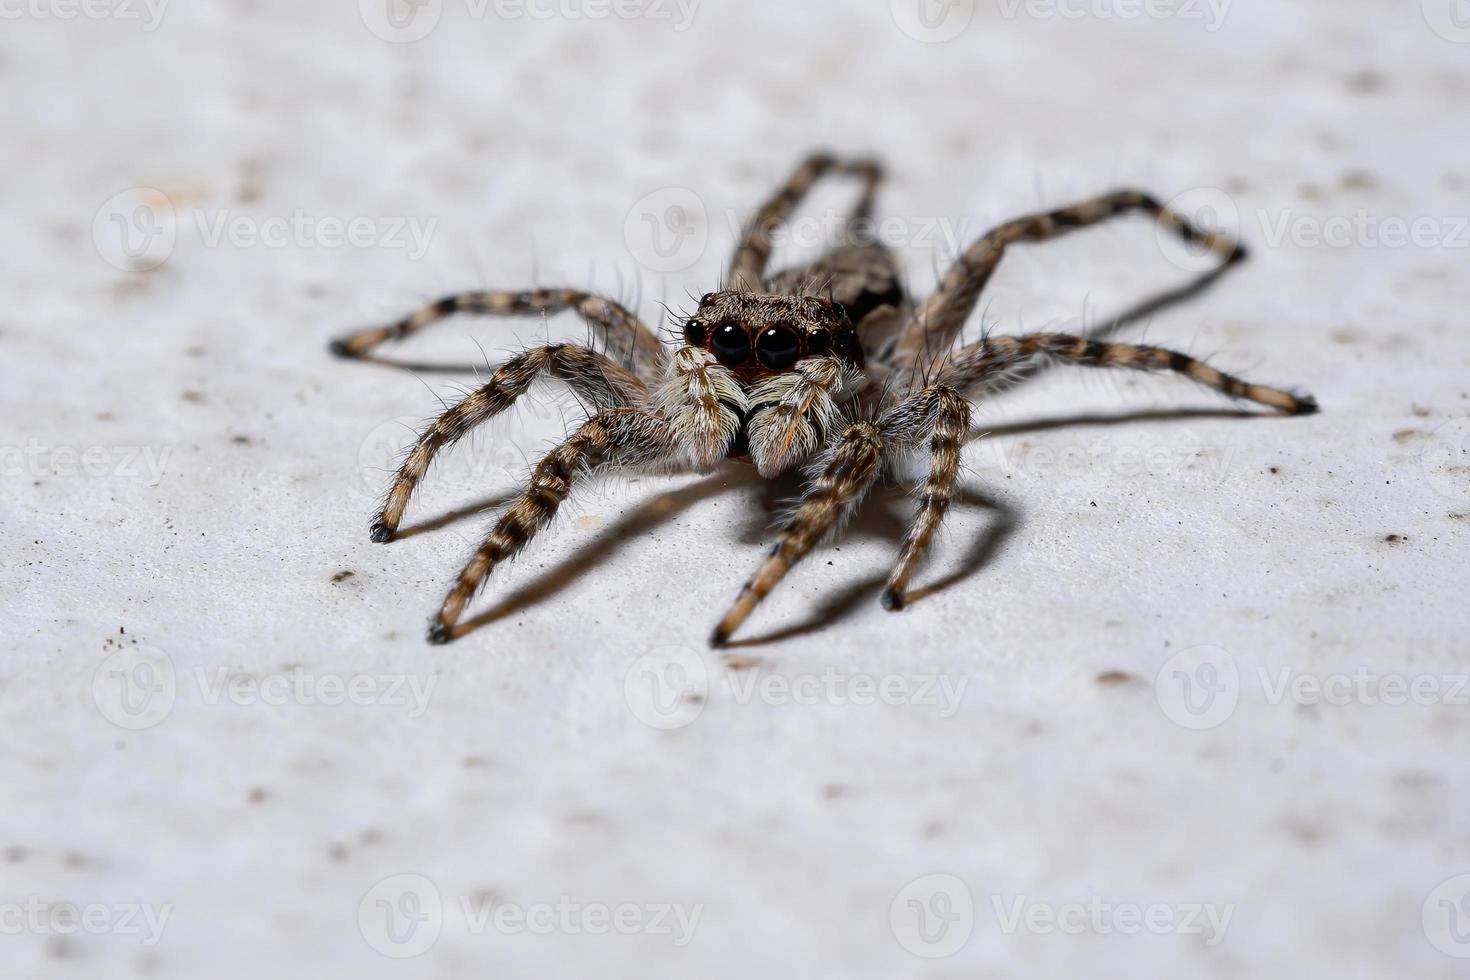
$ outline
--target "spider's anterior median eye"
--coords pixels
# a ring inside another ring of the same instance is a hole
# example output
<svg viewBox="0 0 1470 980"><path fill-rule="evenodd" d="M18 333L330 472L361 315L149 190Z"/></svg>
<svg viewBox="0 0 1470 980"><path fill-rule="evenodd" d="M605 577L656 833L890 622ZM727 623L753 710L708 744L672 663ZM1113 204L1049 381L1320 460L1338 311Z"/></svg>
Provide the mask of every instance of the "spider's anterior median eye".
<svg viewBox="0 0 1470 980"><path fill-rule="evenodd" d="M794 365L800 356L800 341L795 331L787 327L775 326L763 330L756 343L757 357L766 367L776 370L783 370Z"/></svg>
<svg viewBox="0 0 1470 980"><path fill-rule="evenodd" d="M723 364L731 366L744 362L749 356L750 342L745 330L737 324L727 323L716 329L712 337L711 348L717 359Z"/></svg>
<svg viewBox="0 0 1470 980"><path fill-rule="evenodd" d="M703 347L705 338L705 329L703 325L694 320L690 320L686 325L684 331L685 340L688 345L696 347Z"/></svg>

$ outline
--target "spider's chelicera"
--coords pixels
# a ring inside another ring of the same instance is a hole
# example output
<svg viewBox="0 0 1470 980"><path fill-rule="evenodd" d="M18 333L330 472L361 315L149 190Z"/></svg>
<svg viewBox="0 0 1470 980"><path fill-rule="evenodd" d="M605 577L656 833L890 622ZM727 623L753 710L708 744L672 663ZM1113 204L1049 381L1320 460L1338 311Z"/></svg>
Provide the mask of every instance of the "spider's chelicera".
<svg viewBox="0 0 1470 980"><path fill-rule="evenodd" d="M1147 194L1126 190L1003 224L969 246L924 303L910 302L893 252L852 233L870 214L881 174L878 164L818 154L809 157L757 214L737 245L724 289L704 295L682 329L681 343L669 349L629 310L609 299L572 289L475 292L447 297L390 326L364 330L331 344L338 355L361 358L385 341L401 339L456 312L534 316L572 309L602 334L607 353L571 343L540 346L513 357L425 430L408 453L370 527L373 541L392 540L412 494L438 452L511 405L540 376L567 383L596 412L535 465L527 485L496 523L456 579L428 632L433 643L452 640L466 606L499 563L513 557L553 518L576 484L598 471L622 468L707 472L730 458L748 461L767 479L804 464L813 478L774 546L713 632L712 644L722 645L795 563L853 512L880 475L914 450L928 452L929 472L916 489L917 511L881 598L886 609L902 609L911 579L953 497L973 400L1000 388L1024 366L1048 359L1086 366L1174 372L1228 395L1295 415L1316 411L1312 398L1240 380L1182 352L1051 332L1009 336L993 335L959 346L961 331L1009 244L1044 241L1125 213L1142 213L1229 264L1244 258L1243 248L1224 236L1195 227ZM786 220L816 180L830 172L859 178L864 186L844 239L812 265L767 275L773 230Z"/></svg>

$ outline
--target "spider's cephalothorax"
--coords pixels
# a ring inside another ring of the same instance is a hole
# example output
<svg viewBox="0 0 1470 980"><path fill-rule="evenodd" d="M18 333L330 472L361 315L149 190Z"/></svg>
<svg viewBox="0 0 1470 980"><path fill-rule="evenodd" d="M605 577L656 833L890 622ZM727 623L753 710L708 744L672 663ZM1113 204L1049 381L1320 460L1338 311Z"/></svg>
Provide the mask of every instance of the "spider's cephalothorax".
<svg viewBox="0 0 1470 980"><path fill-rule="evenodd" d="M991 336L960 346L960 334L1008 245L1046 240L1123 214L1142 213L1229 265L1245 257L1242 248L1224 236L1195 227L1145 193L1125 190L1002 224L969 246L925 302L912 304L902 288L898 261L887 248L858 241L857 223L869 217L881 173L877 164L818 154L809 157L757 214L737 245L724 288L704 296L672 350L663 346L633 313L611 300L573 289L475 292L447 297L391 325L364 330L331 344L340 356L365 358L378 344L409 335L456 312L532 316L573 309L604 336L607 354L569 343L536 347L512 358L425 430L407 455L370 530L374 541L392 540L413 492L437 453L505 409L541 375L565 382L596 412L536 465L524 490L490 530L453 585L428 632L434 643L453 639L466 606L497 564L512 557L553 517L576 483L595 471L624 467L707 471L729 458L747 459L768 478L804 463L817 474L770 552L716 628L711 642L721 646L795 563L855 509L874 481L900 457L925 450L930 462L928 475L916 488L917 512L881 599L888 610L902 609L910 581L953 497L973 399L997 390L1038 360L1176 373L1235 398L1249 400L1291 415L1316 411L1313 399L1235 378L1189 355L1161 348L1058 333ZM787 218L816 180L831 172L861 178L864 191L840 240L817 263L768 275L772 230Z"/></svg>

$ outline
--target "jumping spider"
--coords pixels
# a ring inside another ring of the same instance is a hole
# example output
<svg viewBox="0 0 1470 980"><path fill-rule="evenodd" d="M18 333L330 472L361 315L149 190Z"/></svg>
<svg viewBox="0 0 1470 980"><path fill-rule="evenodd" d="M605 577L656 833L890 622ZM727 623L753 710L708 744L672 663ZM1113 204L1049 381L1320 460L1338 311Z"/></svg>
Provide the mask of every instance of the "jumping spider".
<svg viewBox="0 0 1470 980"><path fill-rule="evenodd" d="M563 382L597 411L535 466L528 485L496 523L455 581L427 634L431 643L449 642L466 606L497 564L516 555L555 515L575 483L600 470L619 468L710 471L728 457L752 463L765 479L805 464L815 476L775 545L713 632L711 644L722 646L794 564L853 512L878 477L903 455L927 445L930 471L917 492L917 512L881 598L885 609L902 609L908 585L951 501L970 422L970 400L1000 388L1023 366L1049 358L1086 366L1176 372L1215 390L1293 415L1316 411L1312 398L1240 380L1182 352L1057 333L993 336L955 347L984 287L1010 244L1042 241L1128 213L1144 212L1188 242L1210 249L1225 266L1244 258L1244 248L1223 236L1195 227L1145 193L1123 191L1005 223L973 243L946 273L934 294L917 306L904 294L898 260L888 248L850 236L858 221L868 219L881 177L879 164L816 154L805 160L780 190L764 204L736 247L724 289L704 295L683 329L683 343L667 349L633 313L612 300L573 289L475 292L446 297L393 325L360 331L330 345L337 355L360 358L385 341L400 340L452 314L539 315L573 309L601 334L607 354L574 344L542 345L507 360L482 386L438 417L409 451L370 530L373 542L392 540L412 494L438 452L506 409L542 374ZM766 275L774 229L787 219L815 182L827 173L856 177L864 186L844 240L812 265Z"/></svg>

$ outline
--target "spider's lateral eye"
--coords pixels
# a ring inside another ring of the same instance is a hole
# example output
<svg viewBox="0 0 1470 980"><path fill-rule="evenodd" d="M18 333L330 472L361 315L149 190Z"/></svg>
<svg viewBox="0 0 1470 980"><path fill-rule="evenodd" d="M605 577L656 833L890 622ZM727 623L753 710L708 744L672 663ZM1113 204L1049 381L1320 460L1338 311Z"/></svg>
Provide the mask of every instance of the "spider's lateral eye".
<svg viewBox="0 0 1470 980"><path fill-rule="evenodd" d="M733 366L742 363L749 357L750 349L749 337L742 326L732 323L726 323L716 329L712 337L711 348L717 359L724 365Z"/></svg>
<svg viewBox="0 0 1470 980"><path fill-rule="evenodd" d="M846 319L847 317L847 311L844 305L839 302L833 301L832 306L833 312L841 318Z"/></svg>
<svg viewBox="0 0 1470 980"><path fill-rule="evenodd" d="M807 333L807 344L808 352L813 356L821 356L827 354L831 348L831 332L824 328L819 328Z"/></svg>
<svg viewBox="0 0 1470 980"><path fill-rule="evenodd" d="M716 293L712 292L702 295L700 302L702 306L708 305L714 302L716 298Z"/></svg>
<svg viewBox="0 0 1470 980"><path fill-rule="evenodd" d="M783 370L794 365L800 356L800 340L795 330L785 326L771 326L761 333L756 344L757 356L763 365L774 370Z"/></svg>
<svg viewBox="0 0 1470 980"><path fill-rule="evenodd" d="M691 346L702 347L704 344L706 333L704 326L695 320L691 319L686 325L684 329L684 335L686 343Z"/></svg>

